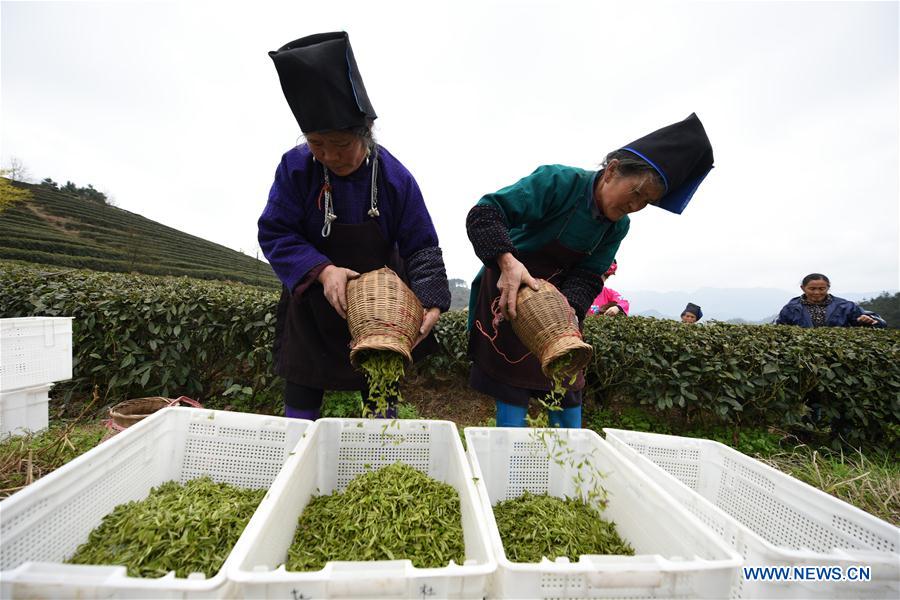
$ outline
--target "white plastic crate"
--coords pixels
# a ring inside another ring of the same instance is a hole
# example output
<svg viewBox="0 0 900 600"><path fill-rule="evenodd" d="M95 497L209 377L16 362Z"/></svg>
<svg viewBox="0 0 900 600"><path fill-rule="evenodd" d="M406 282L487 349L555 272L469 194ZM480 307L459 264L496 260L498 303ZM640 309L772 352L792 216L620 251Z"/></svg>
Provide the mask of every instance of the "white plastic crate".
<svg viewBox="0 0 900 600"><path fill-rule="evenodd" d="M483 508L486 514L498 567L491 596L499 598L721 598L727 596L737 574L740 557L594 432L585 429L465 428L467 449ZM591 470L583 465L586 458L602 473L601 484L608 493L608 504L603 517L614 522L619 533L635 549L635 556L583 555L574 563L563 557L551 561L545 558L539 563L516 563L506 557L491 506L500 501L520 497L524 491L549 494L556 497L582 497L589 484L578 484L575 478L579 475L591 482Z"/></svg>
<svg viewBox="0 0 900 600"><path fill-rule="evenodd" d="M744 566L839 567L845 574L848 567L867 566L871 568L871 581L808 581L768 582L747 580L741 573L731 597L745 598L900 598L900 529L746 455L715 441L614 429L604 429L608 441L655 480L673 497L716 532L744 557Z"/></svg>
<svg viewBox="0 0 900 600"><path fill-rule="evenodd" d="M53 384L47 384L6 392L0 392L0 437L7 434L16 435L23 434L27 432L38 432L47 428L49 420L49 391Z"/></svg>
<svg viewBox="0 0 900 600"><path fill-rule="evenodd" d="M288 461L233 552L229 578L236 581L245 598L483 598L496 565L491 555L484 516L480 510L472 478L455 424L447 421L417 420L319 419L314 429ZM314 495L326 495L345 488L353 478L368 471L392 464L399 460L456 489L460 497L466 561L463 565L450 564L441 568L415 568L409 559L389 561L330 562L320 571L298 572L286 571L284 565L300 514Z"/></svg>
<svg viewBox="0 0 900 600"><path fill-rule="evenodd" d="M161 578L128 577L124 566L96 566L63 564L107 514L120 504L146 498L152 488L172 479L183 483L206 474L214 480L252 489L268 488L303 435L313 425L310 421L241 413L174 407L160 410L0 503L0 597L5 598L135 598L219 598L232 596L224 565L211 579L197 573L180 579L172 572Z"/></svg>
<svg viewBox="0 0 900 600"><path fill-rule="evenodd" d="M72 375L72 317L23 317L0 319L0 392L29 387L70 379Z"/></svg>

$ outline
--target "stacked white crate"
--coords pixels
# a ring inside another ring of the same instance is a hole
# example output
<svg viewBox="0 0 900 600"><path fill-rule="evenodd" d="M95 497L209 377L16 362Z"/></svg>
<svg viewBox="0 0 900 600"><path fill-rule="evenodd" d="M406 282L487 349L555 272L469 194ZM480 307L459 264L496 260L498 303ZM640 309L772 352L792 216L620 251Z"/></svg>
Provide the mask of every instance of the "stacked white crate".
<svg viewBox="0 0 900 600"><path fill-rule="evenodd" d="M24 317L0 319L0 434L17 434L29 431L39 431L48 427L49 401L49 391L53 383L72 378L72 317Z"/></svg>

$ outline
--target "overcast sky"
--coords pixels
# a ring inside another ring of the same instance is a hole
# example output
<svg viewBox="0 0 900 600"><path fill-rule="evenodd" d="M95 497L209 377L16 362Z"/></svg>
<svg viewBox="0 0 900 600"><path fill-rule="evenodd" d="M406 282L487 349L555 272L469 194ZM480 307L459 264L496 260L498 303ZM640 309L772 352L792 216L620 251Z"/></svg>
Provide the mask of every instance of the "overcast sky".
<svg viewBox="0 0 900 600"><path fill-rule="evenodd" d="M696 111L713 143L716 166L681 217L650 207L632 216L631 231L620 247L615 289L671 291L711 286L795 289L802 275L819 270L831 276L834 293L900 288L898 137L898 2L599 2L547 1L329 2L2 2L1 161L20 158L36 181L46 177L105 190L121 208L255 256L257 225L280 156L299 141L299 129L285 101L268 51L312 32L347 30L377 118L375 135L417 178L437 228L450 276L470 280L480 267L465 234L465 215L480 196L516 181L542 164L559 163L594 169L607 152Z"/></svg>

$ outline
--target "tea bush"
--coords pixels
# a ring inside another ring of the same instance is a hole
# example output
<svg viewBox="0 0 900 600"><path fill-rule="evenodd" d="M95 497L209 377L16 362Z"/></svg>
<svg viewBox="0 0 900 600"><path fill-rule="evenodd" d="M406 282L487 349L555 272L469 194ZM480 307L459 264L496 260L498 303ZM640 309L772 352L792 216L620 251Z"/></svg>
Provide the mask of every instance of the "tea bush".
<svg viewBox="0 0 900 600"><path fill-rule="evenodd" d="M199 400L224 395L246 406L253 398L278 386L271 369L277 292L246 285L184 278L56 269L39 265L28 266L0 261L0 317L45 316L73 316L73 380L66 384L69 394L88 391L97 384L109 400L158 395L167 396L187 395Z"/></svg>
<svg viewBox="0 0 900 600"><path fill-rule="evenodd" d="M206 403L212 398L226 398L231 405L245 411L281 395L281 380L273 375L272 356L278 291L248 285L174 277L98 272L0 260L0 318L32 316L73 316L73 380L65 384L67 399L74 393L87 393L96 383L108 401L156 395L168 396L187 395ZM423 369L432 375L455 376L467 372L465 311L453 311L443 316L435 332L446 351L428 359Z"/></svg>
<svg viewBox="0 0 900 600"><path fill-rule="evenodd" d="M829 427L849 444L891 444L900 429L900 333L895 330L739 325L719 323L691 326L672 321L632 317L625 319L588 318L583 338L596 349L586 374L590 393L615 395L664 413L677 406L691 414L714 417L723 424L769 424L792 430ZM110 400L151 395L187 395L200 399L224 396L243 410L280 395L280 381L271 373L277 291L244 285L183 278L71 270L0 261L0 317L44 315L74 316L74 378L70 389L86 391L97 383ZM418 365L419 374L440 378L458 378L468 373L466 310L444 313L434 331L443 351Z"/></svg>
<svg viewBox="0 0 900 600"><path fill-rule="evenodd" d="M467 329L468 309L452 310L442 314L434 330L435 336L443 351L429 357L417 365L417 371L429 377L441 379L468 377L470 362L467 355L468 339Z"/></svg>
<svg viewBox="0 0 900 600"><path fill-rule="evenodd" d="M770 424L790 429L829 426L850 444L885 442L885 435L895 435L900 416L900 335L896 331L856 328L804 328L770 325L736 325L714 322L700 326L686 326L678 322L636 317L624 319L588 319L584 330L585 340L595 348L594 360L587 370L588 385L605 392L620 395L661 411L675 406L716 415L724 422Z"/></svg>

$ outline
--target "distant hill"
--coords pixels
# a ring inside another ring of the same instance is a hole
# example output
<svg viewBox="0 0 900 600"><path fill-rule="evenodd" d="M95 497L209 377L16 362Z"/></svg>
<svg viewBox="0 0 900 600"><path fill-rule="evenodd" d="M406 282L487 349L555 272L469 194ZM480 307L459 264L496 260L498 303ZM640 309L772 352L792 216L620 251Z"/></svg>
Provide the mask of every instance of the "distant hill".
<svg viewBox="0 0 900 600"><path fill-rule="evenodd" d="M643 311L637 313L632 312L633 315L638 316L650 317L660 319L664 319L671 318L664 315L658 311L652 309Z"/></svg>
<svg viewBox="0 0 900 600"><path fill-rule="evenodd" d="M266 287L275 288L281 286L268 264L231 249L185 233L130 212L101 202L44 186L13 182L16 187L29 190L33 196L30 200L14 204L0 213L0 258L104 271L144 273L154 275L183 275L203 279L236 281Z"/></svg>
<svg viewBox="0 0 900 600"><path fill-rule="evenodd" d="M879 296L860 303L863 308L877 313L886 320L888 328L900 329L900 293L890 294L886 292Z"/></svg>
<svg viewBox="0 0 900 600"><path fill-rule="evenodd" d="M467 281L460 279L449 279L449 284L451 295L451 309L460 309L468 307L470 290Z"/></svg>
<svg viewBox="0 0 900 600"><path fill-rule="evenodd" d="M749 320L737 317L725 320L723 322L734 324L770 324L778 317L777 313L761 319L753 320ZM655 310L651 309L631 314L636 316L649 317L660 319L680 320L680 314L669 316L663 314ZM707 323L710 319L708 315L704 311L703 321ZM722 320L714 317L712 319Z"/></svg>

